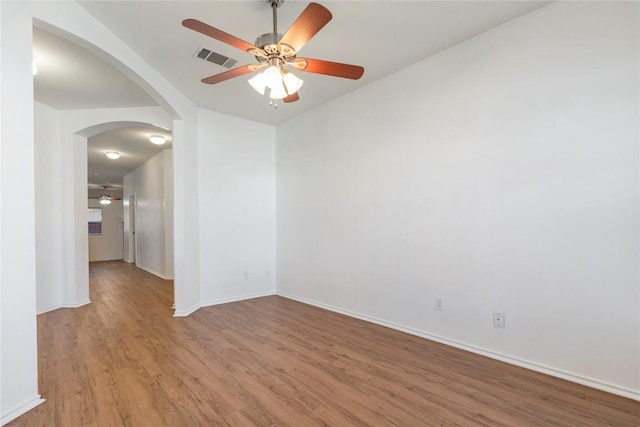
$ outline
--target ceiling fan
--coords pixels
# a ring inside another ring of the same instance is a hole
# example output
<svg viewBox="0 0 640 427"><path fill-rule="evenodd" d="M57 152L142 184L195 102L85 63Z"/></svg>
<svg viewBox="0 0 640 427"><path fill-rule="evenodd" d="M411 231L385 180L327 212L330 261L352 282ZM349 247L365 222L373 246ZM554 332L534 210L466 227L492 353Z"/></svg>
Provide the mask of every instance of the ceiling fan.
<svg viewBox="0 0 640 427"><path fill-rule="evenodd" d="M316 59L296 57L298 53L314 35L332 19L332 13L320 4L310 3L284 35L277 32L277 9L285 0L266 0L272 8L273 22L273 32L260 35L253 45L214 27L195 19L187 19L182 22L183 26L208 36L254 55L258 63L243 66L202 79L202 83L215 84L266 68L264 72L258 74L249 80L252 87L263 96L267 87L270 91L269 95L272 105L277 106L276 101L282 99L284 103L296 102L299 98L298 91L304 82L287 69L288 67L299 71L357 80L364 74L364 67Z"/></svg>
<svg viewBox="0 0 640 427"><path fill-rule="evenodd" d="M90 196L87 198L91 199L95 199L99 200L99 203L103 205L107 205L111 204L112 201L115 201L122 200L122 198L116 197L114 197L106 193L103 194L99 196ZM108 190L109 186L103 186L102 188L106 191Z"/></svg>

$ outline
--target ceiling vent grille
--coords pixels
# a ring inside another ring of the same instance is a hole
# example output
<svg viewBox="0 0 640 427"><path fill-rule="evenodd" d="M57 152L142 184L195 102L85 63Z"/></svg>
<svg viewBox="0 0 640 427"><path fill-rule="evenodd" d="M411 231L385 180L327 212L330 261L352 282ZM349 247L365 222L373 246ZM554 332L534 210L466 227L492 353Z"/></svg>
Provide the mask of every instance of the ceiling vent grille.
<svg viewBox="0 0 640 427"><path fill-rule="evenodd" d="M198 48L198 49L194 55L194 59L195 58L213 63L219 65L228 69L232 68L238 61L218 53L212 51L212 50L202 46Z"/></svg>

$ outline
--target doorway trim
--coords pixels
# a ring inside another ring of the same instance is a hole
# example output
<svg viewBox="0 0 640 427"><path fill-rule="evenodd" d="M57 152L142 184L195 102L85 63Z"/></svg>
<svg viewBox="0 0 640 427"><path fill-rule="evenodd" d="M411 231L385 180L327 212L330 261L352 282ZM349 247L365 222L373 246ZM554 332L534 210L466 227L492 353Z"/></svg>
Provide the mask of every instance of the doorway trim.
<svg viewBox="0 0 640 427"><path fill-rule="evenodd" d="M136 207L137 209L136 201L136 196L135 192L128 196L129 225L128 242L128 257L127 262L137 264L137 252L136 229Z"/></svg>

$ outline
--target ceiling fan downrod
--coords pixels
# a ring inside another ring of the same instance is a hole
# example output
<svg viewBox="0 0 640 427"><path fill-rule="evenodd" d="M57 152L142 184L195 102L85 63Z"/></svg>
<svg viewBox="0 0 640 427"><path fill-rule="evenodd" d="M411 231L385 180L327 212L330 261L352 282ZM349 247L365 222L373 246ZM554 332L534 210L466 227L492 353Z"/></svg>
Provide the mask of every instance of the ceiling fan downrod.
<svg viewBox="0 0 640 427"><path fill-rule="evenodd" d="M269 33L263 34L257 38L254 44L259 48L255 50L249 50L249 53L252 53L258 61L266 66L273 66L281 68L285 65L287 61L291 61L296 58L295 52L290 46L279 43L284 35L277 32L277 8L283 4L285 0L265 0L272 7L273 23L273 33Z"/></svg>
<svg viewBox="0 0 640 427"><path fill-rule="evenodd" d="M281 6L284 1L285 0L266 0L271 6L272 7L273 27L273 32L274 34L278 34L277 29L277 8Z"/></svg>

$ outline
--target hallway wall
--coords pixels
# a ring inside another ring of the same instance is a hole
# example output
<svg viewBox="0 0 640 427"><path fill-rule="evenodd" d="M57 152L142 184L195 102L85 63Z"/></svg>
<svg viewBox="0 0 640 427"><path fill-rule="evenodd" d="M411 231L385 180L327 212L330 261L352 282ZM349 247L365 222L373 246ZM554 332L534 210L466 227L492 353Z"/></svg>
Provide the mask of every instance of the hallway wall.
<svg viewBox="0 0 640 427"><path fill-rule="evenodd" d="M135 195L136 200L135 219L136 247L135 262L137 266L160 277L168 279L173 278L173 225L172 221L173 205L173 192L171 186L172 171L173 167L172 160L173 152L169 149L165 149L133 171L124 177L123 198L129 200L130 195ZM124 207L123 214L125 229L125 241L129 241L130 219L130 207L128 201Z"/></svg>

